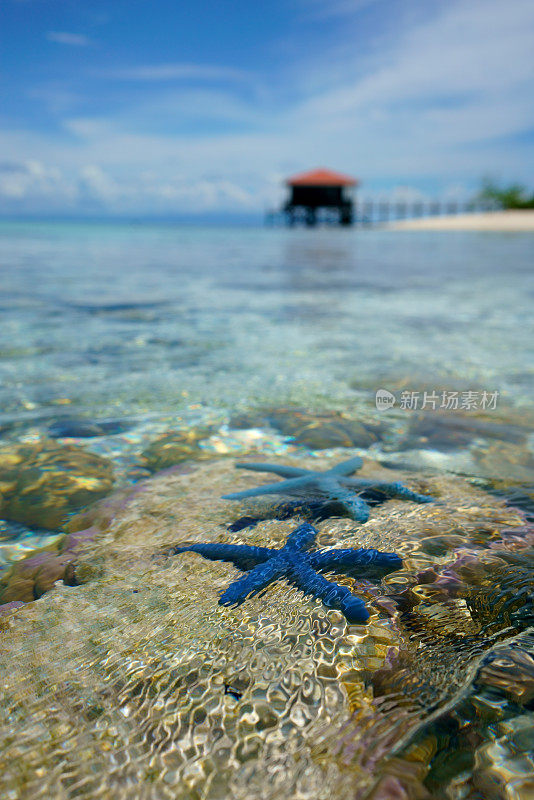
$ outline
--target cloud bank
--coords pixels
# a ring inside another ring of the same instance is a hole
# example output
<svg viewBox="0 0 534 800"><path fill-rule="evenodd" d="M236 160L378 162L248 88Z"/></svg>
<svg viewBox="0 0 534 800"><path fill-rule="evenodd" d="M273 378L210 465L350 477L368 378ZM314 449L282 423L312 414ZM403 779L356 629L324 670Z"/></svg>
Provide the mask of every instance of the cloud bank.
<svg viewBox="0 0 534 800"><path fill-rule="evenodd" d="M436 5L435 12L418 15L397 30L386 24L375 44L367 42L366 49L357 46L359 14L383 13L388 0L340 0L328 13L342 19L336 44L287 64L282 72L259 68L248 72L225 65L180 62L126 65L99 71L89 66L76 85L31 88L55 112L54 125L43 131L28 126L7 128L0 135L4 164L0 166L0 211L37 213L41 210L62 212L157 213L225 210L254 212L279 202L281 178L292 172L324 164L359 176L369 193L392 192L395 186L407 186L420 193L450 193L452 186L473 187L485 173L534 183L534 107L532 103L534 7L530 0L462 0ZM127 99L102 113L83 113L83 93L118 92L127 84ZM65 44L83 46L74 34L58 34ZM55 92L74 99L54 105ZM314 0L314 14L321 12L321 0Z"/></svg>
<svg viewBox="0 0 534 800"><path fill-rule="evenodd" d="M50 31L46 33L46 37L49 41L65 45L79 47L85 47L91 45L91 40L87 37L83 35L68 32Z"/></svg>

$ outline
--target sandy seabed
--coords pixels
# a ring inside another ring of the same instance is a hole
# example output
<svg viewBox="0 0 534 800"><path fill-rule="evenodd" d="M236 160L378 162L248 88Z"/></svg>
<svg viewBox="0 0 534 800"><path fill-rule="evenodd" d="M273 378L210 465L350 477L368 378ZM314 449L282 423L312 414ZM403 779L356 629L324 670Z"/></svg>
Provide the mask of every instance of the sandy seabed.
<svg viewBox="0 0 534 800"><path fill-rule="evenodd" d="M511 232L534 232L534 210L510 210L484 213L474 213L431 217L397 221L387 225L387 229L402 230L484 231Z"/></svg>

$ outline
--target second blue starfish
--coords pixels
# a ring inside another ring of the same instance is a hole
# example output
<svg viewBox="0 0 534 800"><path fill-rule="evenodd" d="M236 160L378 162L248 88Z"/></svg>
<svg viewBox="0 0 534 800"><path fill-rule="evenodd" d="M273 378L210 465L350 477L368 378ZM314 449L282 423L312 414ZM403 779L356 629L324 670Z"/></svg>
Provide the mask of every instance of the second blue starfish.
<svg viewBox="0 0 534 800"><path fill-rule="evenodd" d="M286 480L226 495L223 498L237 500L261 495L276 494L288 495L294 497L311 496L315 498L323 498L328 502L333 502L340 506L352 519L362 523L368 521L370 510L367 503L359 494L368 490L389 497L395 497L420 503L432 502L433 498L426 495L419 494L409 489L399 482L391 483L369 479L360 479L348 477L363 466L362 458L356 457L338 464L327 471L315 471L289 466L260 463L237 464L237 468L274 473L286 479Z"/></svg>
<svg viewBox="0 0 534 800"><path fill-rule="evenodd" d="M306 522L290 534L285 545L281 549L217 543L200 543L174 547L169 553L195 552L209 559L230 562L240 569L248 572L245 576L232 583L220 597L219 604L228 606L241 604L247 597L255 595L267 587L269 583L280 578L286 578L302 591L319 599L328 607L341 610L350 623L364 623L370 616L363 601L352 594L348 588L326 580L320 573L331 571L349 573L357 568L368 576L377 572L384 574L401 568L402 559L394 553L382 553L373 549L335 549L326 551L308 552L317 535L316 529Z"/></svg>

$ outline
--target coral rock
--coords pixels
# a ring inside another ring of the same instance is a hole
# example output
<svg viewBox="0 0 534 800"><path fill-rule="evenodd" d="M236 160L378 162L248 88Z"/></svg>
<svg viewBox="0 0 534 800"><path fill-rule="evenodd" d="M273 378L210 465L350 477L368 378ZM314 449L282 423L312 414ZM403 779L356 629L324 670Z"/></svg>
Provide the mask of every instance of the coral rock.
<svg viewBox="0 0 534 800"><path fill-rule="evenodd" d="M56 537L51 545L28 557L19 561L3 574L0 580L0 604L4 605L16 601L26 603L37 599L50 590L58 580L62 580L66 586L77 585L75 566L79 548L94 537L97 528L90 528L83 531Z"/></svg>
<svg viewBox="0 0 534 800"><path fill-rule="evenodd" d="M187 553L158 561L153 554L178 540L281 548L294 524L272 520L232 537L227 530L234 508L218 496L231 491L236 481L232 463L222 459L197 464L194 474L167 472L145 482L129 499L122 498L111 516L111 498L106 498L107 512L95 515L100 530L78 558L77 576L85 584L71 588L59 582L37 601L8 614L2 620L0 732L0 797L47 799L74 797L84 800L112 797L118 800L216 800L260 800L370 797L383 775L376 797L424 797L423 783L434 748L410 741L435 714L448 709L493 641L479 636L480 625L473 621L474 636L465 635L466 607L417 595L413 612L386 614L375 603L417 583L417 575L439 574L456 561L456 553L437 557L423 551L420 539L462 530L468 550L485 554L491 545L503 541L502 530L518 527L524 522L500 501L456 478L429 476L427 490L441 502L417 505L392 498L377 506L365 526L343 518L318 523L318 548L374 548L403 554L403 569L376 583L339 575L338 582L361 596L371 614L368 625L349 625L343 615L277 580L237 609L217 605L218 594L240 575L233 565ZM373 697L372 675L389 665L392 678L381 682L386 695ZM481 786L491 780L494 761L481 755ZM375 477L381 469L370 463L361 472ZM395 653L408 653L395 673ZM522 754L526 745L518 737L513 746ZM317 460L318 469L333 466L325 459ZM395 473L394 481L406 480L406 475Z"/></svg>
<svg viewBox="0 0 534 800"><path fill-rule="evenodd" d="M156 438L144 451L141 458L143 465L152 472L163 470L188 460L200 460L208 457L213 459L213 455L205 452L198 445L200 441L207 438L211 433L206 430L183 430L168 431Z"/></svg>
<svg viewBox="0 0 534 800"><path fill-rule="evenodd" d="M76 446L62 446L47 440L34 444L22 444L1 448L0 453L0 488L4 497L0 513L4 518L23 523L29 526L54 530L60 528L68 519L71 513L109 494L113 485L112 466L107 459Z"/></svg>
<svg viewBox="0 0 534 800"><path fill-rule="evenodd" d="M236 428L264 427L269 425L292 439L294 443L318 450L339 447L368 447L379 439L380 426L362 423L338 412L324 412L318 413L298 408L270 409L255 413L240 414L230 420L230 426Z"/></svg>

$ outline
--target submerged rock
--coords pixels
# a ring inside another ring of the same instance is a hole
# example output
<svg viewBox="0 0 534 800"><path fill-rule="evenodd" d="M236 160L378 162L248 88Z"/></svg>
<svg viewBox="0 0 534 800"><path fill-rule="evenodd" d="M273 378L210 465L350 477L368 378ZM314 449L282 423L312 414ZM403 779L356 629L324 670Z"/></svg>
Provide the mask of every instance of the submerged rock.
<svg viewBox="0 0 534 800"><path fill-rule="evenodd" d="M48 435L54 438L90 438L116 435L125 432L131 428L133 425L125 420L108 420L94 421L78 418L64 417L57 420L50 425L48 429Z"/></svg>
<svg viewBox="0 0 534 800"><path fill-rule="evenodd" d="M95 527L84 531L56 537L52 543L24 559L19 561L3 574L0 580L0 609L6 609L14 603L27 603L37 599L47 592L51 590L57 581L62 580L65 585L72 586L77 585L75 573L75 567L81 545L86 544L91 541L97 531Z"/></svg>
<svg viewBox="0 0 534 800"><path fill-rule="evenodd" d="M519 444L524 444L530 431L529 425L525 420L512 422L509 418L503 422L488 416L478 416L471 412L448 412L437 410L410 414L407 432L396 446L400 450L421 449L434 449L447 452L465 448L475 440L481 438Z"/></svg>
<svg viewBox="0 0 534 800"><path fill-rule="evenodd" d="M534 653L532 649L534 642L529 641L530 650L509 646L504 646L495 651L492 658L486 661L477 675L476 682L479 686L490 689L495 695L502 694L516 703L523 705L530 705L534 699Z"/></svg>
<svg viewBox="0 0 534 800"><path fill-rule="evenodd" d="M494 488L504 488L527 484L530 485L534 484L534 453L526 447L519 447L506 443L496 443L487 448L477 448L474 452L474 456L478 474L489 479Z"/></svg>
<svg viewBox="0 0 534 800"><path fill-rule="evenodd" d="M56 530L61 527L72 513L110 493L114 482L112 465L107 459L76 446L59 445L51 440L44 440L36 443L7 446L0 449L0 489L2 500L0 508L0 516L33 527Z"/></svg>
<svg viewBox="0 0 534 800"><path fill-rule="evenodd" d="M475 756L473 786L479 797L483 797L489 800L530 800L534 795L534 721L532 713L527 713L494 725L491 739L476 749Z"/></svg>
<svg viewBox="0 0 534 800"><path fill-rule="evenodd" d="M207 458L213 458L212 454L207 453L199 447L199 443L209 437L211 431L199 429L184 429L167 431L155 439L142 453L141 462L149 471L154 472L163 470L188 460L199 460Z"/></svg>
<svg viewBox="0 0 534 800"><path fill-rule="evenodd" d="M230 422L230 426L235 428L272 426L286 436L291 437L294 443L318 450L340 447L368 447L380 438L380 426L376 424L365 424L338 412L314 412L297 408L263 410L262 412L244 414L234 417Z"/></svg>
<svg viewBox="0 0 534 800"><path fill-rule="evenodd" d="M119 800L202 799L268 800L294 796L305 800L428 796L424 784L437 744L431 736L416 744L411 739L439 708L447 709L472 673L472 666L488 646L465 604L432 586L464 553L484 555L495 548L521 550L526 535L521 517L501 502L458 479L410 477L410 482L438 497L439 503L417 506L393 499L374 509L364 526L345 519L328 519L319 524L318 547L369 547L401 553L404 567L377 584L340 575L335 579L365 599L372 616L367 625L349 625L343 616L278 580L236 609L217 605L218 596L240 573L229 563L205 560L193 551L168 558L159 555L178 543L208 541L280 547L295 522L263 521L250 531L232 534L226 529L236 513L220 496L236 488L233 464L221 460L197 465L193 473L167 472L150 479L114 504L110 498L69 522L69 530L96 528L95 537L79 556L74 575L79 587L58 583L40 599L3 617L1 675L4 697L0 709L0 792L4 797L69 798L115 797ZM455 582L487 580L487 570L465 569ZM395 600L404 591L412 591L412 605L404 612ZM462 536L462 543L452 539L428 548L429 537ZM362 473L376 476L379 466L366 463ZM254 485L257 476L242 474L240 479ZM309 460L293 460L294 466L309 466ZM316 459L324 469L335 462Z"/></svg>

